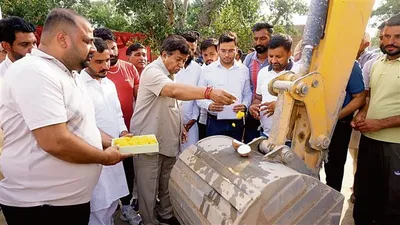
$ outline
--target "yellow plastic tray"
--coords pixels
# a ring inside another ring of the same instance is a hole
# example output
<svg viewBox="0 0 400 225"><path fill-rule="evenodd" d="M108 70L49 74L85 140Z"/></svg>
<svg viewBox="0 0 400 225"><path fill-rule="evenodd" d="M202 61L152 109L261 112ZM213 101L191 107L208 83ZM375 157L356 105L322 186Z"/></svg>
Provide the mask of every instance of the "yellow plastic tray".
<svg viewBox="0 0 400 225"><path fill-rule="evenodd" d="M137 146L124 146L119 148L119 150L123 153L141 154L144 153L158 153L159 151L159 145L155 135L151 134L152 135L141 135L140 137L146 136L144 137L150 137L154 138L157 142L156 144L136 145ZM114 146L114 141L119 138L114 138L112 141L112 145Z"/></svg>

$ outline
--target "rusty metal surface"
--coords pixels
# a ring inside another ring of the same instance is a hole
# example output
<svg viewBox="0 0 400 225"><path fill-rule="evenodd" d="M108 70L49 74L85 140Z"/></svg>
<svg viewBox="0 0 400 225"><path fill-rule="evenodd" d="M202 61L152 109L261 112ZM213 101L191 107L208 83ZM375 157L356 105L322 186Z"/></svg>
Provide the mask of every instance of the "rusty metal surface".
<svg viewBox="0 0 400 225"><path fill-rule="evenodd" d="M214 136L202 140L185 150L180 156L171 173L170 186L170 196L176 214L183 224L238 224L242 225L267 224L339 224L344 197L336 191L323 184L315 178L302 174L282 164L265 161L263 155L257 151L252 151L248 158L240 157L231 146L232 139L224 136Z"/></svg>

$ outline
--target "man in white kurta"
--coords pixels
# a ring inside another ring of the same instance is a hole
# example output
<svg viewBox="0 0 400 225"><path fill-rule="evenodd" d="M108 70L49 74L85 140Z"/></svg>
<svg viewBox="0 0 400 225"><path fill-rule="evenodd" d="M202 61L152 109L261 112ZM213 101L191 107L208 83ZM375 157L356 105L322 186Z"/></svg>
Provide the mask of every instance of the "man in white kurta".
<svg viewBox="0 0 400 225"><path fill-rule="evenodd" d="M181 152L187 148L191 145L196 143L199 139L199 131L197 121L199 116L200 110L196 103L193 99L192 101L181 101L182 120L184 125L187 130L187 142L181 145ZM176 75L175 81L178 83L188 84L190 85L197 86L201 72L201 66L192 59L190 63L186 68L181 69ZM191 125L192 121L194 123Z"/></svg>
<svg viewBox="0 0 400 225"><path fill-rule="evenodd" d="M197 44L199 36L198 32L189 31L181 35L185 38L185 39L189 47L190 53L187 59L183 68L176 74L175 78L175 82L180 83L197 86L201 72L201 67L194 59L197 48ZM187 133L187 138L185 143L181 144L180 149L180 153L191 145L197 143L199 139L199 132L198 121L200 113L200 108L197 106L196 101L192 100L193 101L181 101L180 105L183 125Z"/></svg>
<svg viewBox="0 0 400 225"><path fill-rule="evenodd" d="M103 147L108 147L111 143L112 138L116 138L128 132L127 131L122 114L120 103L118 99L116 88L113 82L106 77L106 73L109 69L110 54L105 42L96 38L94 42L97 50L94 54L88 68L82 70L79 77L86 87L89 95L92 100L95 110L96 125L100 130L102 134L102 139ZM116 210L120 198L129 194L122 163L121 162L113 166L104 166L97 184L92 195L91 204L91 212L89 225L113 225L113 214Z"/></svg>

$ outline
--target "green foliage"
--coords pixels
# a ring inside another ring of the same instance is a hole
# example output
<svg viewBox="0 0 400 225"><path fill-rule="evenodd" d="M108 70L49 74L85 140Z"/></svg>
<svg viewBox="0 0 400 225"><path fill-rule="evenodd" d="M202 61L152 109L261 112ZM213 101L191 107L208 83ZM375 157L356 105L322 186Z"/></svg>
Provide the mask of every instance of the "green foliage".
<svg viewBox="0 0 400 225"><path fill-rule="evenodd" d="M89 19L95 27L106 27L113 30L117 31L128 32L133 32L133 26L131 18L123 13L119 12L116 7L114 0L110 2L104 2L100 1L96 2L93 2L91 6L87 11L82 14Z"/></svg>
<svg viewBox="0 0 400 225"><path fill-rule="evenodd" d="M0 4L2 11L4 17L13 15L14 16L18 16L36 25L43 25L43 24L48 13L54 8L71 8L75 10L80 13L84 12L85 8L90 6L90 0L65 0L61 1L55 0L2 0Z"/></svg>
<svg viewBox="0 0 400 225"><path fill-rule="evenodd" d="M392 16L400 13L400 1L398 0L384 0L380 6L375 10L373 11L372 15L377 17L380 22L381 20L381 22L386 20ZM378 25L380 24L375 24Z"/></svg>
<svg viewBox="0 0 400 225"><path fill-rule="evenodd" d="M22 17L36 25L43 25L46 15L55 7L71 8L89 19L95 27L104 26L116 31L139 32L146 34L147 38L144 44L149 45L153 50L157 50L165 38L173 33L180 33L187 30L196 30L200 32L203 39L210 37L218 38L223 33L230 30L238 34L239 47L245 50L251 47L251 28L256 22L267 21L276 26L276 30L287 33L295 34L291 21L292 14L305 14L307 7L302 0L186 0L173 0L173 10L167 11L166 0L61 0L1 0L1 6L4 16L14 15ZM269 15L262 15L266 8ZM171 17L176 21L167 21Z"/></svg>
<svg viewBox="0 0 400 225"><path fill-rule="evenodd" d="M218 37L221 34L227 31L232 31L236 33L238 37L238 42L239 48L246 50L252 47L252 43L251 36L252 35L251 28L256 22L260 21L261 18L259 10L260 8L260 1L256 0L232 0L225 3L220 11L212 15L212 22L210 27L203 27L201 31L203 35Z"/></svg>
<svg viewBox="0 0 400 225"><path fill-rule="evenodd" d="M117 9L121 12L131 17L133 26L132 27L133 32L140 32L146 34L148 38L147 39L145 44L149 45L153 50L157 50L161 44L164 39L168 36L173 33L173 28L168 24L168 20L167 11L163 0L120 0L116 5Z"/></svg>
<svg viewBox="0 0 400 225"><path fill-rule="evenodd" d="M273 25L284 25L284 26L288 25L292 25L292 16L295 14L301 15L305 15L308 11L308 7L304 0L275 0L271 1L265 1L269 11L268 15L266 16L268 21Z"/></svg>

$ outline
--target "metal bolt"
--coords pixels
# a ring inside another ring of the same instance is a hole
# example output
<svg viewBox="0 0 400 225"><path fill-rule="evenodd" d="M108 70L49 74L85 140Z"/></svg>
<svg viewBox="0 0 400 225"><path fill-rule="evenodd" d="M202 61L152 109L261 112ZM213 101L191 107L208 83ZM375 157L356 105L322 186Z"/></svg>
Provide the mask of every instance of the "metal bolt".
<svg viewBox="0 0 400 225"><path fill-rule="evenodd" d="M318 139L317 146L322 148L325 149L329 147L330 143L330 139L327 137L323 135L319 136Z"/></svg>
<svg viewBox="0 0 400 225"><path fill-rule="evenodd" d="M318 87L319 83L319 81L317 80L313 80L312 83L312 87L314 88Z"/></svg>
<svg viewBox="0 0 400 225"><path fill-rule="evenodd" d="M330 139L327 137L326 136L323 140L322 145L323 148L328 148L330 144Z"/></svg>
<svg viewBox="0 0 400 225"><path fill-rule="evenodd" d="M301 94L304 95L306 95L307 94L309 90L308 86L304 84L303 86L302 84L300 91L301 89Z"/></svg>
<svg viewBox="0 0 400 225"><path fill-rule="evenodd" d="M283 149L281 152L282 161L287 164L288 163L290 163L294 158L293 152L291 150Z"/></svg>

